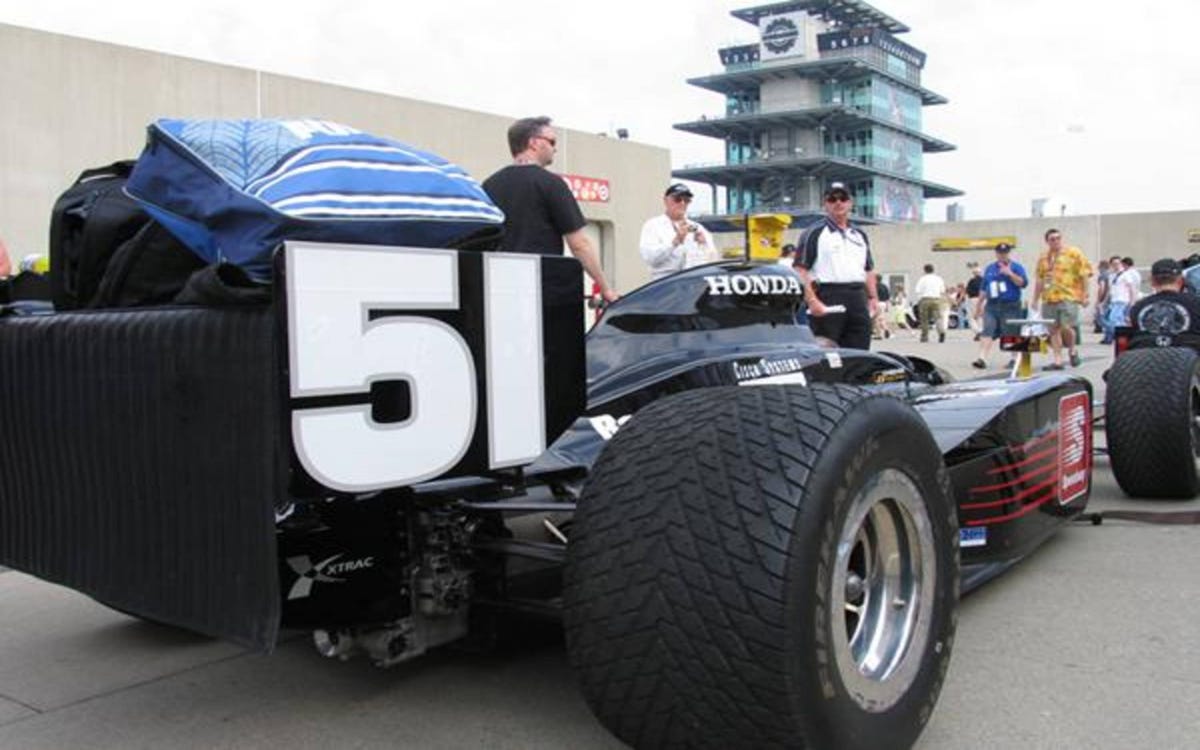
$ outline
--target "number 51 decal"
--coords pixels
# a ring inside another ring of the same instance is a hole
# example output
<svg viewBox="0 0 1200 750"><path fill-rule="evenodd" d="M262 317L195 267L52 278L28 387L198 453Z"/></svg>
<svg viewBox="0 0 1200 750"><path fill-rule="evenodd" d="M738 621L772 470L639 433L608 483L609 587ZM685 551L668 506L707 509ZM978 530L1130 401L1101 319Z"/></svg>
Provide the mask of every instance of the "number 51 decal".
<svg viewBox="0 0 1200 750"><path fill-rule="evenodd" d="M446 250L288 242L284 252L292 443L299 463L308 475L329 489L352 492L368 491L531 463L556 435L561 417L548 415L546 376L556 370L547 366L548 338L562 339L561 325L548 326L542 296L542 256ZM402 414L384 422L376 418L372 403L380 385L404 394ZM575 346L567 346L582 358L582 335Z"/></svg>

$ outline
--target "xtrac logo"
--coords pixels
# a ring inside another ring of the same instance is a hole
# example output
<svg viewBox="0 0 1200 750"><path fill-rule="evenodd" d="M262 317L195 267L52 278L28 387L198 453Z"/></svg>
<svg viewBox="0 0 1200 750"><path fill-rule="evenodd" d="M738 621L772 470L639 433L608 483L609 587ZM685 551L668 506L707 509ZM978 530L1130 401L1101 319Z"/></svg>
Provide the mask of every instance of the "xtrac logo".
<svg viewBox="0 0 1200 750"><path fill-rule="evenodd" d="M345 555L340 553L314 564L309 556L299 556L287 558L286 563L298 576L288 593L287 600L293 600L305 598L311 595L313 585L318 582L325 583L342 583L346 579L331 577L337 575L343 575L350 572L367 569L374 567L374 557L368 557L342 562L336 562Z"/></svg>
<svg viewBox="0 0 1200 750"><path fill-rule="evenodd" d="M759 295L802 295L802 286L799 277L794 274L784 275L752 274L725 274L717 276L705 276L709 294L721 296L728 295L740 296Z"/></svg>

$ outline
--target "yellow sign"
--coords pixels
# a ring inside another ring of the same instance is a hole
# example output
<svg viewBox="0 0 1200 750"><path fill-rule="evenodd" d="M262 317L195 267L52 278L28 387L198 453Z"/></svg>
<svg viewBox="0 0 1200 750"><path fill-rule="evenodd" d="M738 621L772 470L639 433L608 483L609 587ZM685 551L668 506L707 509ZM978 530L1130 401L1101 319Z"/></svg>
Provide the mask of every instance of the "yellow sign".
<svg viewBox="0 0 1200 750"><path fill-rule="evenodd" d="M761 214L748 216L748 239L750 247L750 259L775 261L779 259L782 249L784 230L790 225L792 220L791 216L784 214Z"/></svg>
<svg viewBox="0 0 1200 750"><path fill-rule="evenodd" d="M933 241L932 250L936 252L949 251L992 251L999 243L1005 243L1015 248L1017 244L1016 236L997 236L995 237L971 238L938 238Z"/></svg>

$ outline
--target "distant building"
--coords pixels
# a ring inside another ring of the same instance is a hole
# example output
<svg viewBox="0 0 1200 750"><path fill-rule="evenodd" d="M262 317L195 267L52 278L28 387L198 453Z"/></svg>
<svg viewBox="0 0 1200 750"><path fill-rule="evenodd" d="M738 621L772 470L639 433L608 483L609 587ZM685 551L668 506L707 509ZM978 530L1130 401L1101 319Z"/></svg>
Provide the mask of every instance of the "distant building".
<svg viewBox="0 0 1200 750"><path fill-rule="evenodd" d="M725 72L689 79L690 84L725 95L725 113L675 125L679 130L722 139L726 145L724 164L686 166L673 172L675 177L709 184L714 190L713 222L750 212L789 213L798 221L820 213L823 190L832 182L844 182L854 196L857 219L872 223L920 222L925 199L961 196L961 190L924 180L924 154L951 151L954 145L922 133L922 107L948 101L920 84L926 54L895 38L909 27L859 0L799 0L733 10L732 16L759 28L760 42L718 50ZM724 206L720 205L718 188L724 188Z"/></svg>

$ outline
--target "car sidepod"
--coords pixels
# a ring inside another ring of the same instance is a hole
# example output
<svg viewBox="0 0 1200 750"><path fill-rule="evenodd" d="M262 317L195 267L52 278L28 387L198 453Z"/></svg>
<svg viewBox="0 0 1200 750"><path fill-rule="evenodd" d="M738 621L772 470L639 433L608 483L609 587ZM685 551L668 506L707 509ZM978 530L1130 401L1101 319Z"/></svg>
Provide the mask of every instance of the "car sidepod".
<svg viewBox="0 0 1200 750"><path fill-rule="evenodd" d="M1007 570L1085 509L1091 489L1092 433L1091 429L1092 389L1087 380L1070 376L1046 376L1028 380L981 380L942 385L912 399L912 404L926 421L944 454L958 508L964 592Z"/></svg>

